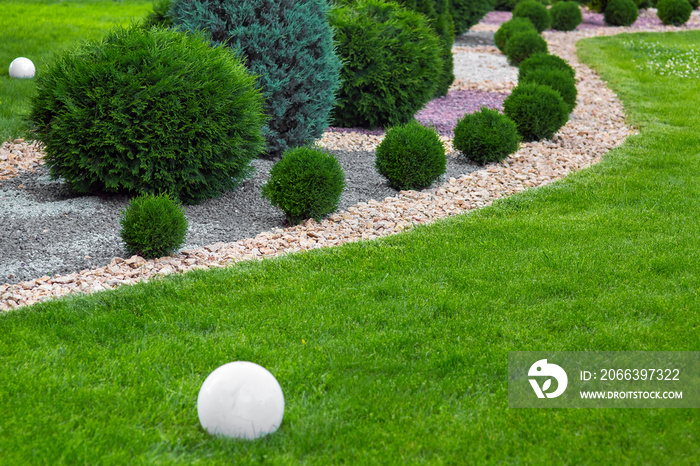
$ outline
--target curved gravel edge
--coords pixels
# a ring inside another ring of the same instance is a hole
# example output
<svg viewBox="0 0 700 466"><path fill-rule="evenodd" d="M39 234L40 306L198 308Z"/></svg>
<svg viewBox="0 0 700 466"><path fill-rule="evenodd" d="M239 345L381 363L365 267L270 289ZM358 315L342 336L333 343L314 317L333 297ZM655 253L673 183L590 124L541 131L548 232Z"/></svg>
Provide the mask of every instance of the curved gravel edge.
<svg viewBox="0 0 700 466"><path fill-rule="evenodd" d="M544 185L598 162L605 153L623 142L633 131L626 124L621 102L590 68L577 62L574 43L581 38L627 32L630 28L602 28L566 33L548 32L544 34L552 51L571 63L577 72L578 104L569 121L551 140L523 144L518 152L503 162L490 165L458 179L453 178L433 192L402 191L398 196L357 204L318 223L311 220L298 226L261 233L255 237L231 243L218 243L202 248L182 251L179 255L147 261L137 255L127 259L115 258L108 266L57 277L45 277L13 285L0 285L0 310L7 310L76 292L91 293L188 270L226 266L238 261L257 259L395 234L419 224L458 214L490 204L493 200L533 187ZM327 133L320 145L332 144L333 133ZM375 135L368 147L377 144L382 138ZM667 31L688 29L666 27L657 29Z"/></svg>

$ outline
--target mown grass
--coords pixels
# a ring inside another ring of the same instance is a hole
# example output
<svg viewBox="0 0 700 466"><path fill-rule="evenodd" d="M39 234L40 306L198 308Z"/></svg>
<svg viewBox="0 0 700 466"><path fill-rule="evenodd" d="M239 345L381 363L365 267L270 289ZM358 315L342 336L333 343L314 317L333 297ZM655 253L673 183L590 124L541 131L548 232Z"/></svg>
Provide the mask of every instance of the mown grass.
<svg viewBox="0 0 700 466"><path fill-rule="evenodd" d="M201 271L86 297L74 297L8 313L0 318L0 439L0 457L4 463L201 463L373 463L696 464L700 458L697 409L508 409L507 404L507 355L509 351L562 350L700 350L700 235L696 234L700 218L700 84L695 80L656 75L635 65L635 51L625 45L626 36L580 42L581 56L611 82L641 132L605 157L602 163L548 187L528 191L475 212L389 238L205 272ZM286 396L286 414L279 432L252 443L208 437L198 424L195 399L205 376L218 366L233 360L250 360L265 366L279 379ZM635 40L657 40L660 48L699 42L700 32L635 36Z"/></svg>
<svg viewBox="0 0 700 466"><path fill-rule="evenodd" d="M30 99L35 87L35 81L30 79L13 79L9 77L9 66L16 57L24 56L33 61L39 76L52 58L53 54L78 43L83 40L97 40L116 24L129 24L133 21L140 21L150 9L152 2L144 0L74 0L68 1L36 0L3 0L0 4L0 142L11 138L27 137L27 126L24 119L29 110Z"/></svg>

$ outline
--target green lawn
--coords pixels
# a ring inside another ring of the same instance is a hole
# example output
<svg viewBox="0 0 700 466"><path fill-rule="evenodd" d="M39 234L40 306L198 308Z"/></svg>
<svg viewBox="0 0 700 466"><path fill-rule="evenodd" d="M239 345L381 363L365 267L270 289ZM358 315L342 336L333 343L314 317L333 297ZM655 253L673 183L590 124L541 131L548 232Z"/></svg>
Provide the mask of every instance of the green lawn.
<svg viewBox="0 0 700 466"><path fill-rule="evenodd" d="M73 297L7 313L0 318L0 462L8 464L280 463L346 463L696 464L700 461L698 409L508 409L507 404L507 355L509 351L564 350L700 350L700 132L700 80L659 73L647 48L670 53L692 50L700 41L700 31L680 34L641 34L588 40L579 44L582 59L596 68L620 95L639 134L609 154L602 163L552 185L513 196L487 208L386 239L184 275L86 297ZM285 418L279 432L253 443L210 438L199 426L195 405L200 385L214 368L233 360L250 360L265 366L278 378L286 397Z"/></svg>
<svg viewBox="0 0 700 466"><path fill-rule="evenodd" d="M62 1L40 0L1 0L0 5L0 142L8 139L27 136L23 117L28 113L30 98L35 88L34 80L11 79L8 73L9 65L15 58L23 56L32 60L36 66L38 75L44 70L55 52L62 50L83 40L98 39L113 26L117 24L127 25L134 21L141 21L150 10L152 2L144 0L78 0Z"/></svg>

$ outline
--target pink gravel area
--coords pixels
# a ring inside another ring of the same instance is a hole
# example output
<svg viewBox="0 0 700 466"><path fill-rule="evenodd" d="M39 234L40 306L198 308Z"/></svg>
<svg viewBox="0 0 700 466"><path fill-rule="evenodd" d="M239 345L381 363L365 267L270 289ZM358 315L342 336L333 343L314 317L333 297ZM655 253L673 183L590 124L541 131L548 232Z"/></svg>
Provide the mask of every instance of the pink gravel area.
<svg viewBox="0 0 700 466"><path fill-rule="evenodd" d="M481 19L480 23L484 24L488 24L499 25L511 19L512 17L512 13L507 11L493 11L488 13Z"/></svg>
<svg viewBox="0 0 700 466"><path fill-rule="evenodd" d="M450 90L446 96L433 99L421 110L416 115L416 120L424 126L433 126L441 136L454 137L453 132L458 120L468 113L473 113L483 107L499 110L503 110L503 102L507 94L475 90ZM383 135L385 129L346 128L332 127L326 130L330 132L347 133L351 132L366 135Z"/></svg>
<svg viewBox="0 0 700 466"><path fill-rule="evenodd" d="M576 29L578 30L598 28L603 27L607 27L604 21L604 14L592 12L586 9L582 9L583 21ZM639 17L631 27L636 28L649 29L655 27L662 27L662 23L653 11L640 10ZM486 14L479 23L493 25L500 25L512 18L512 13L503 11L493 11ZM693 29L693 24L688 26Z"/></svg>
<svg viewBox="0 0 700 466"><path fill-rule="evenodd" d="M425 126L434 126L440 135L450 137L454 137L454 129L458 120L468 113L474 113L484 106L492 109L503 110L503 102L507 94L474 90L450 90L447 96L434 99L429 102L427 106L416 114L416 119Z"/></svg>

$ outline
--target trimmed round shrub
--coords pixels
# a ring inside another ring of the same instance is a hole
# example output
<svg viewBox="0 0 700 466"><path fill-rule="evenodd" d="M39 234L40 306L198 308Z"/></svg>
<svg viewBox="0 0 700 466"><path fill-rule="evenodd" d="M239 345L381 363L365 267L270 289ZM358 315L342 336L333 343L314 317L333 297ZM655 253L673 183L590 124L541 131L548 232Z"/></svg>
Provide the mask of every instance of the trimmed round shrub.
<svg viewBox="0 0 700 466"><path fill-rule="evenodd" d="M469 159L481 164L492 162L499 162L518 150L521 141L521 137L514 122L509 118L498 111L482 107L479 111L472 114L465 114L463 118L458 121L454 131L453 146L463 155Z"/></svg>
<svg viewBox="0 0 700 466"><path fill-rule="evenodd" d="M188 223L181 206L167 194L144 194L132 199L129 204L121 213L120 223L122 228L120 234L126 250L129 255L138 255L148 259L166 256L178 250L184 244Z"/></svg>
<svg viewBox="0 0 700 466"><path fill-rule="evenodd" d="M505 45L504 52L510 63L515 67L530 56L537 53L548 53L547 43L544 38L536 32L529 30L517 32L512 35Z"/></svg>
<svg viewBox="0 0 700 466"><path fill-rule="evenodd" d="M265 122L262 95L255 88L255 79L238 59L223 47L212 47L203 38L162 28L143 29L134 25L129 28L117 28L100 41L88 42L73 50L64 53L37 78L37 93L32 103L31 115L37 138L45 144L46 162L54 178L62 178L71 190L82 193L135 193L168 191L186 204L218 196L224 191L232 189L250 174L250 162L264 150L264 140L261 129Z"/></svg>
<svg viewBox="0 0 700 466"><path fill-rule="evenodd" d="M518 3L513 10L513 17L520 17L529 19L533 24L538 32L541 32L549 28L552 20L549 12L546 6L535 0L525 0Z"/></svg>
<svg viewBox="0 0 700 466"><path fill-rule="evenodd" d="M272 168L270 172L270 178L262 188L262 195L270 201L272 205L281 209L285 214L288 222L294 225L311 218L319 221L325 216L336 211L345 185L345 177L343 169L333 155L319 148L309 146L288 150L281 159Z"/></svg>
<svg viewBox="0 0 700 466"><path fill-rule="evenodd" d="M564 1L554 4L549 10L552 20L552 28L559 31L571 31L581 24L583 20L582 13L579 4L573 1Z"/></svg>
<svg viewBox="0 0 700 466"><path fill-rule="evenodd" d="M175 0L170 11L174 25L190 32L204 30L211 34L212 41L217 44L225 44L244 56L247 65L256 76L265 98L265 112L270 120L263 130L267 141L266 152L269 157L278 157L288 148L303 146L321 137L328 125L338 87L341 63L334 50L333 33L327 18L329 7L326 0Z"/></svg>
<svg viewBox="0 0 700 466"><path fill-rule="evenodd" d="M393 127L387 131L384 139L377 148L375 165L379 173L386 178L392 187L399 190L419 189L429 186L446 171L446 158L444 146L435 130L421 125L414 120L406 124Z"/></svg>
<svg viewBox="0 0 700 466"><path fill-rule="evenodd" d="M406 123L432 98L437 88L434 71L442 69L441 48L439 40L423 15L408 10L395 3L378 0L360 0L356 3L331 10L331 24L336 29L337 51L343 62L341 77L342 84L337 94L336 106L333 111L333 122L334 126L375 128Z"/></svg>
<svg viewBox="0 0 700 466"><path fill-rule="evenodd" d="M557 69L565 71L574 79L576 75L573 67L565 60L558 56L547 53L537 53L530 56L520 63L518 73L518 81L522 81L532 71L540 69Z"/></svg>
<svg viewBox="0 0 700 466"><path fill-rule="evenodd" d="M540 68L527 73L519 83L533 83L548 86L558 92L567 105L569 112L573 111L576 105L577 91L575 79L566 71L559 69L546 69Z"/></svg>
<svg viewBox="0 0 700 466"><path fill-rule="evenodd" d="M668 25L679 26L685 24L690 18L693 8L687 0L660 0L657 4L657 15L664 25Z"/></svg>
<svg viewBox="0 0 700 466"><path fill-rule="evenodd" d="M515 122L519 132L525 141L534 141L551 138L568 120L568 107L558 92L547 86L531 83L518 84L504 102L504 113Z"/></svg>
<svg viewBox="0 0 700 466"><path fill-rule="evenodd" d="M494 9L495 5L495 0L452 0L452 14L454 21L456 34L460 35L467 31L473 26L477 24L486 14Z"/></svg>
<svg viewBox="0 0 700 466"><path fill-rule="evenodd" d="M638 8L634 0L610 0L605 8L604 15L604 20L607 25L612 26L631 26L636 20L638 16Z"/></svg>
<svg viewBox="0 0 700 466"><path fill-rule="evenodd" d="M494 35L494 40L497 47L501 52L504 52L505 46L508 41L513 34L529 30L537 32L536 28L528 18L514 18L503 23L499 28Z"/></svg>

